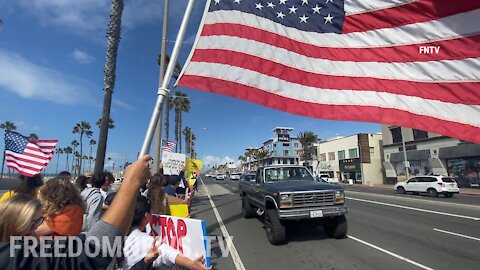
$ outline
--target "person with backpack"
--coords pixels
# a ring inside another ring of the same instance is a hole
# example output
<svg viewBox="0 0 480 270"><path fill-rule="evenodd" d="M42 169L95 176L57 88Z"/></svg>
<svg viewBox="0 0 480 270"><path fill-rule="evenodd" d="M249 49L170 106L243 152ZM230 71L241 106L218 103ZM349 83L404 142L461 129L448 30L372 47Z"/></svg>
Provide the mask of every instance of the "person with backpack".
<svg viewBox="0 0 480 270"><path fill-rule="evenodd" d="M83 224L82 231L88 231L100 218L102 214L103 208L104 199L101 193L100 189L105 183L105 177L101 174L99 174L94 176L91 180L92 187L86 187L81 191L81 195L85 201L86 205L84 220Z"/></svg>

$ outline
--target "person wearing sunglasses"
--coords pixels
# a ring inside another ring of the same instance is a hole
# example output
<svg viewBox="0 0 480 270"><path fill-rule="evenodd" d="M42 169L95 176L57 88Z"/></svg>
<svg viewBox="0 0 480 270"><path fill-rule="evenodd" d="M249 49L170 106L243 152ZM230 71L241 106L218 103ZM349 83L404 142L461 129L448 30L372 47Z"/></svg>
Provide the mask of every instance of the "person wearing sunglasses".
<svg viewBox="0 0 480 270"><path fill-rule="evenodd" d="M115 252L110 250L117 237L124 236L129 231L133 216L137 195L141 186L151 177L149 165L150 156L146 155L138 160L127 168L124 179L115 199L109 208L99 221L94 224L87 232L80 234L78 238L84 247L78 254L72 255L68 251L79 251L78 245L74 246L68 240L49 241L48 245L53 250L61 249L64 253L60 256L38 256L41 245L37 245L33 250L25 243L29 241L22 239L13 241L12 236L29 236L43 223L42 214L42 206L38 200L32 197L16 195L0 204L0 265L2 269L36 269L40 270L61 269L77 270L109 269ZM92 251L96 250L100 251L98 255L93 255L84 249ZM86 241L94 237L98 241Z"/></svg>

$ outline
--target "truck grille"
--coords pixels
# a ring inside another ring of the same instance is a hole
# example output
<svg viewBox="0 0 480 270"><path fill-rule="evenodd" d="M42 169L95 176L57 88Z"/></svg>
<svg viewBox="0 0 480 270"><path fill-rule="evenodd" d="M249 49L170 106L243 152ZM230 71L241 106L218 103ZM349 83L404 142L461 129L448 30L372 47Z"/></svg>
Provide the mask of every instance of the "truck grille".
<svg viewBox="0 0 480 270"><path fill-rule="evenodd" d="M293 196L293 206L296 207L302 207L321 206L325 206L334 205L335 200L335 196L333 191L330 191L326 192L314 192L298 193L294 193Z"/></svg>

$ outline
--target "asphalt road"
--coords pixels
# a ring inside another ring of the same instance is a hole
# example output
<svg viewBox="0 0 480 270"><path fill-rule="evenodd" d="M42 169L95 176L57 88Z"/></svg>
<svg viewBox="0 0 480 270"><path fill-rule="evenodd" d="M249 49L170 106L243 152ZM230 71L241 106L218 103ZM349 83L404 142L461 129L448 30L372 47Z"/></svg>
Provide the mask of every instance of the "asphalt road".
<svg viewBox="0 0 480 270"><path fill-rule="evenodd" d="M348 238L339 240L328 238L321 227L314 227L302 224L295 224L287 228L288 243L281 246L273 246L268 242L261 218L243 219L237 181L218 181L204 177L205 185L200 187L193 203L192 215L196 218L205 219L207 226L207 233L212 236L232 235L234 249L230 248L227 257L222 251L226 242L216 241L212 243L211 261L216 269L389 269L480 269L480 196L472 196L464 198L460 195L451 199L399 195L392 192L346 187L347 203L350 212L347 216L349 229ZM207 190L216 209L213 210Z"/></svg>

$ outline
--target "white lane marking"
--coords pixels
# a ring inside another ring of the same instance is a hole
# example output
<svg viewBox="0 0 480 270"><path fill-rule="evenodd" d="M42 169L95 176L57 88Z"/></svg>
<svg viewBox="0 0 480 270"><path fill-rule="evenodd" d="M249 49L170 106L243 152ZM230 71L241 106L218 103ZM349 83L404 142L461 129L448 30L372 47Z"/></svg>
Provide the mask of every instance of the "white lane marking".
<svg viewBox="0 0 480 270"><path fill-rule="evenodd" d="M345 197L350 200L359 201L376 204L393 207L423 212L435 214L448 216L473 220L478 221L480 221L480 218L478 217L467 216L449 213L429 210L418 208L404 206L387 203L374 201L349 197Z"/></svg>
<svg viewBox="0 0 480 270"><path fill-rule="evenodd" d="M480 241L480 238L473 237L461 234L456 233L443 230L435 228L432 230L444 233L453 235L457 236L462 237L473 240Z"/></svg>
<svg viewBox="0 0 480 270"><path fill-rule="evenodd" d="M356 241L373 248L392 256L399 259L407 262L416 266L420 268L429 270L433 270L433 268L428 267L419 263L399 255L389 251L377 246L357 238L350 235L348 235L348 238Z"/></svg>
<svg viewBox="0 0 480 270"><path fill-rule="evenodd" d="M466 204L447 202L435 200L436 201L414 198L415 195L398 196L379 194L370 193L366 192L354 191L344 190L347 195L351 193L361 195L368 195L374 197L392 198L400 200L409 201L415 201L427 204L437 205L442 204L442 205L455 206L459 206L465 208L480 208L480 205L476 205Z"/></svg>
<svg viewBox="0 0 480 270"><path fill-rule="evenodd" d="M230 248L230 253L232 257L234 263L237 270L243 270L247 269L245 268L241 259L236 249L225 225L208 191L202 179L201 181L203 186L208 197L216 218L219 225L228 247Z"/></svg>

